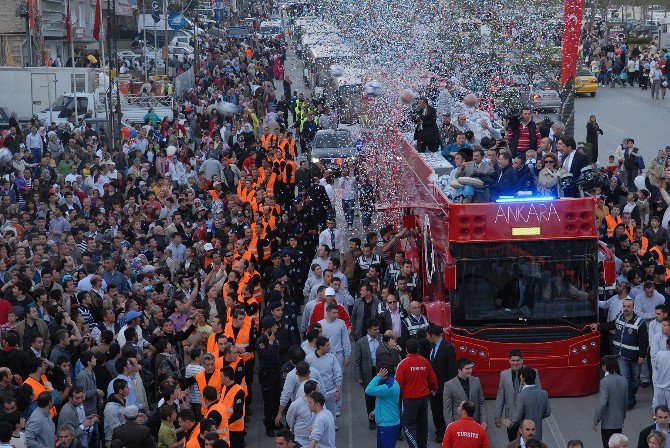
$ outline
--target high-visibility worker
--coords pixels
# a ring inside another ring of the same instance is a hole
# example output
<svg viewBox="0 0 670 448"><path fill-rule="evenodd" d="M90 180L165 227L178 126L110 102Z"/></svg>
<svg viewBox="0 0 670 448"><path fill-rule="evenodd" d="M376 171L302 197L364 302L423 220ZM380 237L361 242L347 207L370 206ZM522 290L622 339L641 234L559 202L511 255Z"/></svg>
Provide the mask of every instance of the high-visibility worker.
<svg viewBox="0 0 670 448"><path fill-rule="evenodd" d="M211 353L206 353L203 357L203 364L204 370L195 375L195 380L201 394L206 386L213 386L220 394L222 387L220 373L215 368L215 356ZM204 406L201 414L206 415Z"/></svg>
<svg viewBox="0 0 670 448"><path fill-rule="evenodd" d="M620 210L618 206L613 206L611 210L609 215L605 216L604 221L603 219L605 230L607 237L612 237L614 234L614 230L616 226L622 222L622 218L619 216Z"/></svg>
<svg viewBox="0 0 670 448"><path fill-rule="evenodd" d="M219 400L215 389L208 386L203 392L204 403L208 410L206 417L214 422L215 427L215 431L221 439L223 439L230 443L229 439L228 414L225 407L221 401Z"/></svg>
<svg viewBox="0 0 670 448"><path fill-rule="evenodd" d="M221 378L223 385L221 396L221 402L224 406L227 413L230 442L231 447L239 447L244 446L244 427L245 405L245 396L244 391L241 386L235 383L234 378L235 374L232 367L228 366L221 369Z"/></svg>
<svg viewBox="0 0 670 448"><path fill-rule="evenodd" d="M653 247L649 251L652 255L657 263L657 264L664 265L665 263L665 251L667 248L667 241L661 240Z"/></svg>

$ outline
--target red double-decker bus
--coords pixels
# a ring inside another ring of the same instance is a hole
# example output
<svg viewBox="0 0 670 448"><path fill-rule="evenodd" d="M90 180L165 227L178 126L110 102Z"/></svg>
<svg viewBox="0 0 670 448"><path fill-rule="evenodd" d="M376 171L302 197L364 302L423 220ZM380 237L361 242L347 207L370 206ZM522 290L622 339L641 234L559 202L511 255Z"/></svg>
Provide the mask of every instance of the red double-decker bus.
<svg viewBox="0 0 670 448"><path fill-rule="evenodd" d="M509 367L508 352L515 348L522 349L525 364L539 369L543 385L551 396L579 396L596 392L599 379L600 335L591 331L588 325L598 321L597 299L601 283L614 283L614 267L611 255L599 244L593 199L511 198L483 204L452 203L435 185L435 175L404 137L390 132L374 135L375 143L389 149L392 173L377 183L380 211L386 220L394 220L413 230L408 255L415 259L423 280L424 305L430 321L442 326L458 357L467 357L473 361L487 397L496 396L500 372ZM599 264L599 254L607 260Z"/></svg>

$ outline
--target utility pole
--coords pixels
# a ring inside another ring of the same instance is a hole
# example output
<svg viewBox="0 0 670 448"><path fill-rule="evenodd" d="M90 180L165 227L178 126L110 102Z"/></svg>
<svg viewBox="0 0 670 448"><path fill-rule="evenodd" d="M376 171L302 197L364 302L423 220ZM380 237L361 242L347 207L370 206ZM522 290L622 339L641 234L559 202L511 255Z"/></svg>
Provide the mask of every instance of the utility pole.
<svg viewBox="0 0 670 448"><path fill-rule="evenodd" d="M107 0L107 33L105 33L105 38L108 55L108 67L105 69L108 83L106 95L107 109L107 118L109 130L109 137L112 141L108 141L110 148L114 148L115 136L116 136L113 110L114 112L112 93L113 78L112 77L112 69L114 62L117 58L117 55L112 52L112 44L114 29L112 26L112 11L110 4L116 0Z"/></svg>
<svg viewBox="0 0 670 448"><path fill-rule="evenodd" d="M119 61L117 57L114 58L115 79L116 101L116 107L114 108L116 113L116 117L117 131L120 136L121 126L121 106L120 93L118 84L119 68ZM118 30L118 19L116 13L116 0L112 0L112 18L113 28L110 29ZM117 43L115 39L111 42L113 42L113 48L112 53L115 57L117 54Z"/></svg>
<svg viewBox="0 0 670 448"><path fill-rule="evenodd" d="M165 70L165 76L167 81L168 69L168 62L169 58L168 45L168 0L163 0L164 25L164 52L165 56L164 60Z"/></svg>

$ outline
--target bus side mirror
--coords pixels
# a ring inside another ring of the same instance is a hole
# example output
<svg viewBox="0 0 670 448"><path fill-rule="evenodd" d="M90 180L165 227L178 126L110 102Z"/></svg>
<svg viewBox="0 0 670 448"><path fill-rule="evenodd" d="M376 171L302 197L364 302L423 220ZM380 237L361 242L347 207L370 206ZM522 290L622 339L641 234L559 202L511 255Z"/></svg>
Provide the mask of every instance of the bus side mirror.
<svg viewBox="0 0 670 448"><path fill-rule="evenodd" d="M453 290L456 289L456 266L457 265L454 264L445 266L444 271L444 285L445 289Z"/></svg>
<svg viewBox="0 0 670 448"><path fill-rule="evenodd" d="M614 260L603 260L603 281L605 285L613 285L616 281L616 266Z"/></svg>

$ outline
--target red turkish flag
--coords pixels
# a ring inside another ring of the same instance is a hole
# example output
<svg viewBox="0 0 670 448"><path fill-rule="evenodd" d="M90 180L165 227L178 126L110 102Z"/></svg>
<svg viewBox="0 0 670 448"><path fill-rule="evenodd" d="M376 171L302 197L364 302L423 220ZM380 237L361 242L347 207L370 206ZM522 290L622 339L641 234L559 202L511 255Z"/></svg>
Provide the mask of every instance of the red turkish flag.
<svg viewBox="0 0 670 448"><path fill-rule="evenodd" d="M102 21L101 12L101 4L100 0L96 0L95 12L95 16L93 30L93 38L99 41L100 40L101 26L101 19Z"/></svg>
<svg viewBox="0 0 670 448"><path fill-rule="evenodd" d="M66 29L66 38L68 43L72 41L72 32L71 19L70 4L70 0L67 0L66 11L65 25Z"/></svg>
<svg viewBox="0 0 670 448"><path fill-rule="evenodd" d="M561 83L562 87L572 77L576 77L576 72L578 60L578 53L581 31L584 4L584 0L565 0L564 7L564 27L562 49L562 60Z"/></svg>

